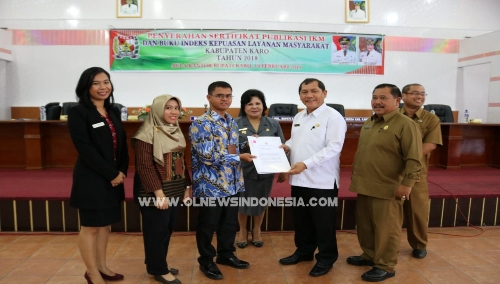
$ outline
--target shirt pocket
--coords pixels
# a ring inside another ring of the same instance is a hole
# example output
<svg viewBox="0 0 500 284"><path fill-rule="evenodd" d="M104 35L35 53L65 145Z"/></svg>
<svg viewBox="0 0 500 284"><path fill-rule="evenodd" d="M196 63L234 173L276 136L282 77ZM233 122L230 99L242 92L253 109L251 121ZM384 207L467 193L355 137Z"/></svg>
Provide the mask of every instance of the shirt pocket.
<svg viewBox="0 0 500 284"><path fill-rule="evenodd" d="M312 126L306 135L307 135L314 139L314 141L325 141L326 133L326 127L320 127L322 126L315 127L317 126Z"/></svg>
<svg viewBox="0 0 500 284"><path fill-rule="evenodd" d="M400 148L398 135L392 131L390 130L386 130L382 128L380 128L376 136L372 137L373 145L377 145L377 149L385 151L391 151L392 149L396 149Z"/></svg>
<svg viewBox="0 0 500 284"><path fill-rule="evenodd" d="M423 126L420 127L421 133L422 138L425 137L425 136L428 132L429 131L429 127L427 126L423 127Z"/></svg>

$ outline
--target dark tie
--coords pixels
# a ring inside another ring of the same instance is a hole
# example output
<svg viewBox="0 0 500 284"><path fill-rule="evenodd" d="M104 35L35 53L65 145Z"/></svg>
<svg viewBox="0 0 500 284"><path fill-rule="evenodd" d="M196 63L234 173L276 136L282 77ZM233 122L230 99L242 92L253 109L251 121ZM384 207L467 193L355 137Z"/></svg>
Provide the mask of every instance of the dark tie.
<svg viewBox="0 0 500 284"><path fill-rule="evenodd" d="M346 52L348 51L344 50L344 56L346 56Z"/></svg>
<svg viewBox="0 0 500 284"><path fill-rule="evenodd" d="M367 56L369 56L370 52L367 52Z"/></svg>

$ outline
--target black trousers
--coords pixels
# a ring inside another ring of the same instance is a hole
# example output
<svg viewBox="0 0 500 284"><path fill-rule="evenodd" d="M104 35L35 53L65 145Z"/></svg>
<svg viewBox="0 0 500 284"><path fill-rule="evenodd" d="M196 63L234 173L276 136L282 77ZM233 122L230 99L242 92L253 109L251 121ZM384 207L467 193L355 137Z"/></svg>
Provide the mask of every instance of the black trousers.
<svg viewBox="0 0 500 284"><path fill-rule="evenodd" d="M155 207L145 206L141 206L140 208L142 215L143 233L143 237L145 253L145 261L147 272L152 275L161 275L168 274L169 270L166 258L167 256L170 239L176 223L179 207L175 206L171 206L165 210L160 210Z"/></svg>
<svg viewBox="0 0 500 284"><path fill-rule="evenodd" d="M198 249L200 256L198 259L199 264L206 265L213 262L213 258L217 255L223 258L226 258L234 256L235 249L234 242L238 225L238 206L221 206L217 201L215 206L201 206L198 214L196 233L196 238ZM211 243L212 242L214 231L217 235L217 251ZM227 199L230 197L218 198L221 199Z"/></svg>
<svg viewBox="0 0 500 284"><path fill-rule="evenodd" d="M317 247L319 252L315 256L317 261L331 266L338 259L338 252L336 236L336 206L322 206L318 205L314 206L298 206L293 207L293 217L295 232L295 244L297 248L295 254L308 257L313 255ZM309 204L312 197L316 198L316 204L322 198L334 198L338 196L338 190L336 184L333 190L319 189L295 186L292 186L292 195L295 199L302 198L305 205Z"/></svg>

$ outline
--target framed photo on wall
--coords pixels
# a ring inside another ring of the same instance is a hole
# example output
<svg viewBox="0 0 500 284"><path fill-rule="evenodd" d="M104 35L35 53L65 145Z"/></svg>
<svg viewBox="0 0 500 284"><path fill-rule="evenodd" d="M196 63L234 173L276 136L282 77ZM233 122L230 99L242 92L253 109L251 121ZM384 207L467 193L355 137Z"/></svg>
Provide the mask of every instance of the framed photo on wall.
<svg viewBox="0 0 500 284"><path fill-rule="evenodd" d="M117 18L142 18L142 0L116 0L117 6Z"/></svg>
<svg viewBox="0 0 500 284"><path fill-rule="evenodd" d="M348 23L369 23L370 13L370 0L345 0L345 21Z"/></svg>

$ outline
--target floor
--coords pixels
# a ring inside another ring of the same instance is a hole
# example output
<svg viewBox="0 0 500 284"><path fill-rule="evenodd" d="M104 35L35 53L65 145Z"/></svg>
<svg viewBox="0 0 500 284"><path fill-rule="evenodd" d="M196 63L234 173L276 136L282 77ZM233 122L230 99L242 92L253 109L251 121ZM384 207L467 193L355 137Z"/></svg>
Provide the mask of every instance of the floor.
<svg viewBox="0 0 500 284"><path fill-rule="evenodd" d="M264 245L261 249L251 246L236 251L238 257L251 263L251 268L244 270L237 270L230 267L219 265L225 279L219 281L209 280L199 270L196 259L197 255L195 236L191 233L177 233L173 236L168 259L171 266L180 270L178 278L184 283L366 283L359 278L368 268L348 265L345 260L349 255L357 255L361 253L354 231L343 231L338 233L339 258L330 273L321 277L313 278L307 275L314 262L304 262L290 266L280 266L278 259L289 255L294 251L293 232L272 232L263 234ZM402 234L401 248L395 277L384 281L389 283L500 283L500 227L483 227L484 232L470 227L453 227L449 228L430 228L428 251L428 256L421 260L411 257L411 250L406 241L406 232ZM0 283L86 283L83 277L85 268L79 254L76 234L16 234L4 232L0 234ZM142 239L141 234L128 234L112 233L108 244L108 268L125 275L125 280L116 283L156 283L153 278L145 273Z"/></svg>

